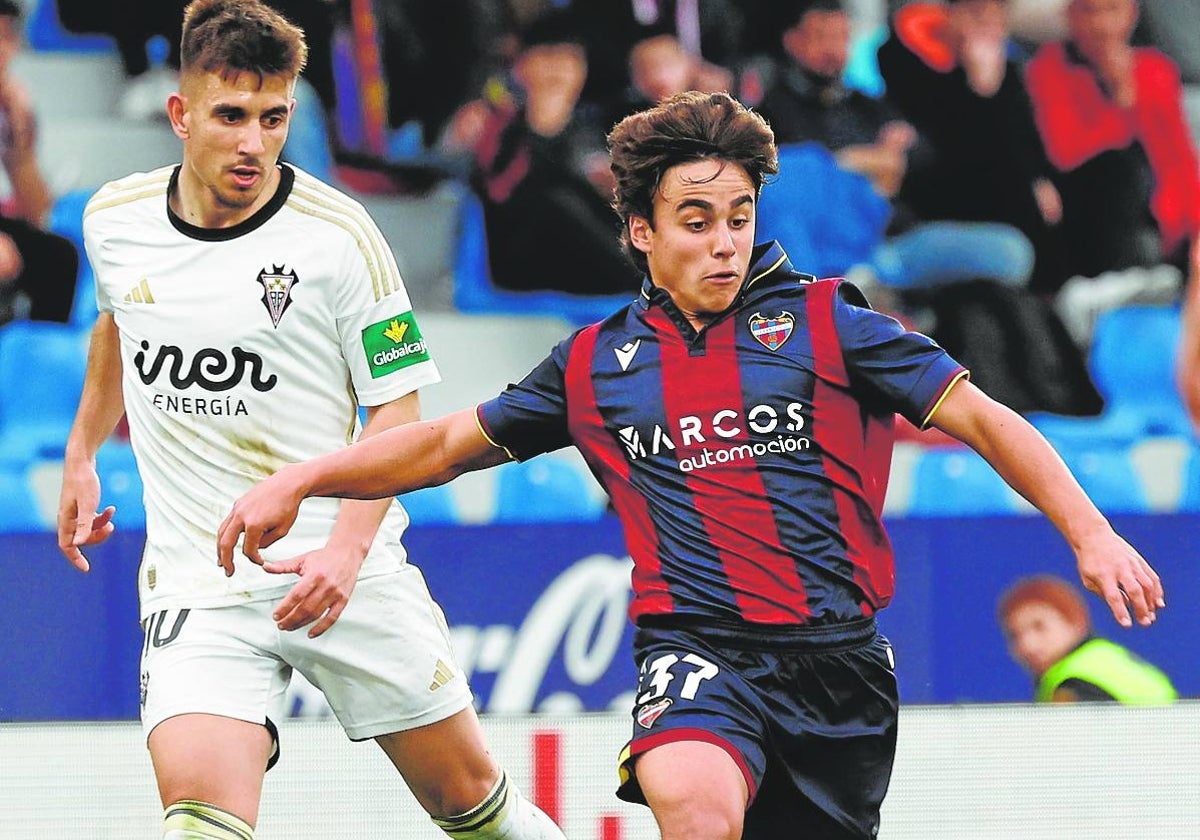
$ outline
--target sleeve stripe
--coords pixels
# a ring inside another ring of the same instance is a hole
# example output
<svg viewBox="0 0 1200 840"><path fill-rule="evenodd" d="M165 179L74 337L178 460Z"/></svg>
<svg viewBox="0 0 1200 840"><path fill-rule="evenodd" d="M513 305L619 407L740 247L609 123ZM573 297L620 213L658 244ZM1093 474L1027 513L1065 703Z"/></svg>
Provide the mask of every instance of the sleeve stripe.
<svg viewBox="0 0 1200 840"><path fill-rule="evenodd" d="M95 212L128 203L164 194L174 167L169 166L144 175L135 175L123 180L107 184L96 192L85 207L84 218Z"/></svg>
<svg viewBox="0 0 1200 840"><path fill-rule="evenodd" d="M480 432L489 444L504 451L510 460L518 460L511 450L494 440L485 427L480 417L479 406L477 406L474 413L475 422Z"/></svg>
<svg viewBox="0 0 1200 840"><path fill-rule="evenodd" d="M963 369L958 372L947 384L927 413L922 421L919 428L923 430L927 429L935 414L951 391L955 384L964 379L969 378L969 371Z"/></svg>
<svg viewBox="0 0 1200 840"><path fill-rule="evenodd" d="M365 210L350 203L329 201L328 196L307 190L297 184L286 203L296 211L333 224L345 230L354 240L367 265L371 278L376 301L401 289L400 274L393 255L382 235Z"/></svg>

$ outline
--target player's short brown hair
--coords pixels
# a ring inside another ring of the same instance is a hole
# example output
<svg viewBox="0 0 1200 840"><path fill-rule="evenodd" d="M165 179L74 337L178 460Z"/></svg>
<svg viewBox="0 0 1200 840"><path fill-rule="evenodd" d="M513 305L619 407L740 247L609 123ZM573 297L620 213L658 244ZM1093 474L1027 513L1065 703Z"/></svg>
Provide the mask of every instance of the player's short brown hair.
<svg viewBox="0 0 1200 840"><path fill-rule="evenodd" d="M241 71L253 72L261 76L284 76L294 80L306 65L308 50L303 31L274 10L257 0L194 0L185 10L181 48L181 72L227 73Z"/></svg>
<svg viewBox="0 0 1200 840"><path fill-rule="evenodd" d="M725 93L701 93L692 91L673 96L653 107L628 116L615 126L607 138L616 184L613 205L623 224L622 242L627 253L643 271L647 268L645 255L633 247L629 238L628 221L633 215L646 218L653 228L653 200L663 175L673 166L709 158L741 166L750 179L757 197L766 178L778 171L777 152L772 131L764 119Z"/></svg>

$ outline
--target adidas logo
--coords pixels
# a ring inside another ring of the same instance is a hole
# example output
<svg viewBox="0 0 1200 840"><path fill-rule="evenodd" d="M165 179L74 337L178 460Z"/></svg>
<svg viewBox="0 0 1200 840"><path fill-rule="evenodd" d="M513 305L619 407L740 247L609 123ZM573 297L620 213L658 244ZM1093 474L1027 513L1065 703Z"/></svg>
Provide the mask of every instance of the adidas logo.
<svg viewBox="0 0 1200 840"><path fill-rule="evenodd" d="M439 689L448 683L454 678L455 674L451 667L439 658L436 666L433 680L428 687L431 692Z"/></svg>
<svg viewBox="0 0 1200 840"><path fill-rule="evenodd" d="M144 278L124 296L124 302L154 304L155 300L150 290L148 279Z"/></svg>

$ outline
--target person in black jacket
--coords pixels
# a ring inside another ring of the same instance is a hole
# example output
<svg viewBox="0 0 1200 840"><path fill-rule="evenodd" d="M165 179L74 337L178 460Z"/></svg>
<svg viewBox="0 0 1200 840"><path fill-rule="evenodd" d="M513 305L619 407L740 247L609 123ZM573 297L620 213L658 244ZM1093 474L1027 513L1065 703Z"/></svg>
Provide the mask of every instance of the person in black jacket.
<svg viewBox="0 0 1200 840"><path fill-rule="evenodd" d="M919 183L910 183L909 198L922 217L1005 222L1021 230L1033 242L1037 257L1031 289L1052 294L1066 279L1055 225L1061 220L1061 200L1049 178L1051 170L1034 123L1032 109L1018 64L1007 56L1007 5L1005 0L951 0L947 4L920 2L904 7L895 15L890 35L877 54L890 99L932 145L936 160Z"/></svg>

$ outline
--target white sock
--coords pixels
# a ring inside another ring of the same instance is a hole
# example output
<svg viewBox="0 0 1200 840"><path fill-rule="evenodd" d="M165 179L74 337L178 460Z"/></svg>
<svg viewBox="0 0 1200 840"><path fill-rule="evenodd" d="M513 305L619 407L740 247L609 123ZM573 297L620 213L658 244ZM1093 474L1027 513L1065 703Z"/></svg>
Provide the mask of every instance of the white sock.
<svg viewBox="0 0 1200 840"><path fill-rule="evenodd" d="M254 840L253 828L236 816L213 805L193 800L182 800L172 804L165 809L162 840Z"/></svg>
<svg viewBox="0 0 1200 840"><path fill-rule="evenodd" d="M542 811L523 797L515 787L509 784L505 773L501 771L500 778L480 805L461 815L443 818L433 817L433 822L454 840L566 840L561 829Z"/></svg>

